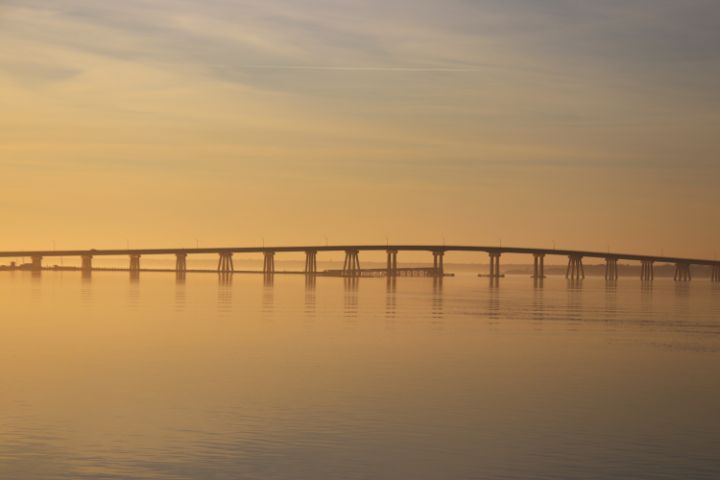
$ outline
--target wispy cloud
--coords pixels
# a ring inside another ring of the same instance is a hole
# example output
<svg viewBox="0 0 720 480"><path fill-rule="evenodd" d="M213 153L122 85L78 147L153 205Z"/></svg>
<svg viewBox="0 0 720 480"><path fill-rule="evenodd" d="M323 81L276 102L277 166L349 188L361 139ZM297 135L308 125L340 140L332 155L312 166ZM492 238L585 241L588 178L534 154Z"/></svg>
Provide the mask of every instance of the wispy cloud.
<svg viewBox="0 0 720 480"><path fill-rule="evenodd" d="M373 122L379 117L422 135L434 130L464 143L473 135L470 125L483 125L478 141L518 130L522 138L533 137L532 128L582 130L608 137L613 126L648 125L665 129L683 117L689 122L713 123L718 116L706 106L720 100L720 51L712 47L720 43L720 4L712 0L632 0L628 1L552 0L511 0L449 1L411 0L357 2L348 0L255 0L233 1L130 0L122 2L92 2L84 0L6 0L0 10L0 66L3 73L30 85L83 80L83 72L93 70L131 71L131 66L160 70L170 75L168 88L182 89L194 79L244 86L254 91L291 95L314 108L349 114L361 121Z"/></svg>
<svg viewBox="0 0 720 480"><path fill-rule="evenodd" d="M72 79L83 71L79 68L74 68L67 66L28 61L14 60L0 61L5 74L9 75L22 81L24 85L43 85L49 83L65 81Z"/></svg>
<svg viewBox="0 0 720 480"><path fill-rule="evenodd" d="M246 75L246 71L389 72L444 72L473 74L506 69L515 79L517 73L552 75L590 84L599 81L645 84L648 88L686 82L708 86L720 76L720 52L712 46L720 43L720 6L712 0L634 0L626 2L574 0L487 0L474 2L413 0L358 2L309 0L301 1L222 1L189 2L176 0L114 2L11 0L1 7L2 37L23 40L35 46L43 44L126 61L150 63L164 67L189 69L227 81L250 83L254 86L302 91L305 83ZM14 71L28 79L34 72Z"/></svg>

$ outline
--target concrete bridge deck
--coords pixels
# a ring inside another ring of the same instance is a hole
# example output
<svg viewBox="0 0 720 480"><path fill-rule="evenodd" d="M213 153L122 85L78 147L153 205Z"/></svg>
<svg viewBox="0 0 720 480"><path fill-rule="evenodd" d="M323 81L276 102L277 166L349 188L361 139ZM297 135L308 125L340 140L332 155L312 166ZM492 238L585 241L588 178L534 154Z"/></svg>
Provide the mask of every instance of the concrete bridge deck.
<svg viewBox="0 0 720 480"><path fill-rule="evenodd" d="M473 252L534 255L539 254L551 256L577 256L604 259L610 257L622 260L639 261L646 260L662 263L687 263L693 265L704 265L709 266L720 264L720 260L690 258L580 250L515 247L483 246L451 245L351 245L315 246L302 246L231 247L175 248L131 249L89 249L55 250L0 251L0 258L15 257L31 257L35 256L48 257L71 256L81 257L86 255L97 256L161 255L174 255L179 253L192 254L249 253L275 252L280 253L294 252L301 253L310 251L323 252L340 252L352 250L363 251L388 251L465 252Z"/></svg>

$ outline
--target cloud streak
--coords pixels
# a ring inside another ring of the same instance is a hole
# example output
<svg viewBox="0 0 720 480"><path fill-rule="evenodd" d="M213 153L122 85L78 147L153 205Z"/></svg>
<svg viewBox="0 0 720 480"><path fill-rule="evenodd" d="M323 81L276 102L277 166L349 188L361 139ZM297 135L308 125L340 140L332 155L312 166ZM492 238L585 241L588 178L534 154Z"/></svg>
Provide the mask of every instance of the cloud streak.
<svg viewBox="0 0 720 480"><path fill-rule="evenodd" d="M624 250L652 249L649 238L659 238L690 256L708 256L720 236L720 226L700 220L716 216L720 116L715 105L720 104L720 4L715 0L151 0L108 2L84 0L3 0L0 7L0 172L9 181L0 194L4 222L23 227L9 230L3 242L28 247L28 238L103 244L141 229L144 237L165 245L168 238L193 237L198 229L242 243L263 233L290 244L330 225L359 242L375 240L372 231L418 240L442 231L459 241L474 242L491 232L520 232L522 243L547 244L546 231L591 248L605 242L608 230L628 232Z"/></svg>
<svg viewBox="0 0 720 480"><path fill-rule="evenodd" d="M716 79L720 53L710 46L720 43L720 34L714 26L720 18L720 9L715 2L692 0L681 2L636 0L628 2L493 0L469 3L460 1L438 2L366 2L359 6L354 2L295 1L291 2L179 2L175 1L104 3L64 0L53 2L7 2L4 29L11 36L123 60L190 67L232 81L251 81L236 73L245 70L278 68L304 70L426 71L431 70L477 72L485 68L534 71L543 70L586 81L599 73L644 82L661 72L677 76L677 64L690 68L695 77Z"/></svg>

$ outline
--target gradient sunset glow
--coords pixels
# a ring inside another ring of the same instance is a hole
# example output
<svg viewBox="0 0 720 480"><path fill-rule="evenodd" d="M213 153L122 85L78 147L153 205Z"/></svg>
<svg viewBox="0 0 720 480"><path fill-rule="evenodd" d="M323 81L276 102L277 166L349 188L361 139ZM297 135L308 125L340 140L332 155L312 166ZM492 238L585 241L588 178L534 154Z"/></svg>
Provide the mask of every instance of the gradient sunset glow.
<svg viewBox="0 0 720 480"><path fill-rule="evenodd" d="M639 0L624 2L506 0L458 1L137 1L111 2L10 0L0 3L0 209L4 225L0 249L112 247L192 245L196 240L219 245L330 243L422 243L495 244L612 250L712 258L720 253L720 225L717 221L718 181L720 177L720 52L720 3L710 0Z"/></svg>

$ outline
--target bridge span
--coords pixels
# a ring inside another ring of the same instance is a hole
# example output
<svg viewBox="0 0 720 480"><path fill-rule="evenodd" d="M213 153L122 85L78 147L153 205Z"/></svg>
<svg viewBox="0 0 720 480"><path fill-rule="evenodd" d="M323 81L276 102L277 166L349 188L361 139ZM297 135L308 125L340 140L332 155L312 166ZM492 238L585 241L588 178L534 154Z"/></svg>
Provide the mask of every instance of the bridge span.
<svg viewBox="0 0 720 480"><path fill-rule="evenodd" d="M275 255L279 253L305 253L304 273L310 275L322 274L317 270L317 255L322 252L344 252L345 260L340 275L352 277L361 275L360 252L385 251L387 256L387 266L384 272L389 276L397 276L403 269L398 268L398 252L427 252L432 255L433 267L428 271L433 275L444 276L444 255L449 252L469 252L484 253L489 256L489 278L500 278L500 259L503 254L521 254L533 257L533 278L545 278L545 256L558 256L567 258L566 278L576 280L586 277L582 259L589 258L605 260L605 279L610 280L618 279L618 261L638 261L642 267L640 276L643 281L654 280L654 267L656 263L675 264L675 281L686 282L692 279L692 266L710 266L712 282L720 282L720 261L716 260L575 250L493 246L451 245L348 245L251 247L123 249L57 250L13 251L0 252L0 258L17 258L26 257L31 259L31 270L42 270L42 262L44 257L80 257L82 271L89 272L93 270L92 262L94 257L107 256L126 256L129 260L129 271L139 273L141 257L146 256L166 255L175 256L175 270L179 275L188 272L187 259L188 255L209 254L218 255L217 272L223 274L232 274L235 270L232 255L240 253L263 254L263 274L275 274Z"/></svg>

